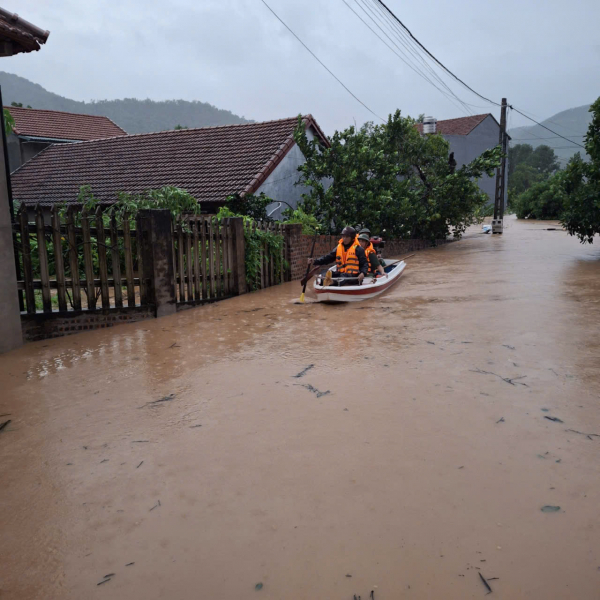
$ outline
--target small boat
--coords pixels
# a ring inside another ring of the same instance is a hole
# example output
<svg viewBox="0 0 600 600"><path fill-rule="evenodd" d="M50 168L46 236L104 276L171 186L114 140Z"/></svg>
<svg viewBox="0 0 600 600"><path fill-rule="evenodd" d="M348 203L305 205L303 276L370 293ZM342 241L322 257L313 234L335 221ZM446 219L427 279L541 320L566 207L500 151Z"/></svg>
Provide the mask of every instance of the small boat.
<svg viewBox="0 0 600 600"><path fill-rule="evenodd" d="M396 283L406 267L405 261L401 261L384 267L384 270L387 276L378 275L376 278L368 278L364 279L362 285L345 285L341 286L335 285L324 285L326 277L320 276L315 279L314 289L316 296L318 302L338 303L343 302L355 302L373 298L391 288ZM329 271L335 271L337 267L333 266Z"/></svg>

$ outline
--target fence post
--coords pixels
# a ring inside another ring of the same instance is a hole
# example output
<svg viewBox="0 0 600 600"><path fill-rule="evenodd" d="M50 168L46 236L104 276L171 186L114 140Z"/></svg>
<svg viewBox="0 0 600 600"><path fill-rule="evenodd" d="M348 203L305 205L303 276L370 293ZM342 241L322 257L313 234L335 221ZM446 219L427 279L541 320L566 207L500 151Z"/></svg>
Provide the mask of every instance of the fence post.
<svg viewBox="0 0 600 600"><path fill-rule="evenodd" d="M246 293L245 254L245 249L244 226L243 218L239 217L232 217L230 222L231 224L231 231L233 242L233 293L239 295Z"/></svg>
<svg viewBox="0 0 600 600"><path fill-rule="evenodd" d="M137 217L137 227L140 232L141 245L140 252L142 256L143 270L139 277L149 280L148 298L150 303L155 306L156 317L165 316L176 312L175 280L173 264L173 243L171 217L170 211L165 209L146 209L139 211Z"/></svg>

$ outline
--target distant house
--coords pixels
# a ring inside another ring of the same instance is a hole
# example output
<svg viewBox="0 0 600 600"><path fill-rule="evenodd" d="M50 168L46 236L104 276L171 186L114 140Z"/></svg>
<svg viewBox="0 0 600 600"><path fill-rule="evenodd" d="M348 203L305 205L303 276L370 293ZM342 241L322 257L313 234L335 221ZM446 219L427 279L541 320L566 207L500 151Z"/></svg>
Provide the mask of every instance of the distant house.
<svg viewBox="0 0 600 600"><path fill-rule="evenodd" d="M10 172L14 171L47 147L52 144L61 144L126 135L126 132L107 117L71 113L49 110L43 110L10 106L5 108L10 112L15 122L14 129L7 139Z"/></svg>
<svg viewBox="0 0 600 600"><path fill-rule="evenodd" d="M13 199L27 205L51 206L57 203L76 203L80 185L90 185L94 195L104 204L115 203L118 192L140 193L148 189L173 186L185 189L201 203L203 212L215 212L230 194L265 194L277 201L270 209L276 219L287 206L280 201L295 207L306 189L295 184L299 177L297 167L304 162L304 156L292 137L298 117L272 121L131 135L82 142L77 144L58 144L48 147L12 174ZM329 142L311 115L303 118L309 140L316 138L327 147Z"/></svg>
<svg viewBox="0 0 600 600"><path fill-rule="evenodd" d="M458 167L468 163L479 156L483 151L493 148L499 144L500 125L491 113L437 121L433 120L436 133L440 134L450 143L450 152L453 152ZM495 178L484 175L479 181L479 186L481 190L488 194L491 204L495 199ZM423 123L416 124L420 132L423 133ZM426 121L432 119L427 117ZM505 204L507 198L505 193Z"/></svg>

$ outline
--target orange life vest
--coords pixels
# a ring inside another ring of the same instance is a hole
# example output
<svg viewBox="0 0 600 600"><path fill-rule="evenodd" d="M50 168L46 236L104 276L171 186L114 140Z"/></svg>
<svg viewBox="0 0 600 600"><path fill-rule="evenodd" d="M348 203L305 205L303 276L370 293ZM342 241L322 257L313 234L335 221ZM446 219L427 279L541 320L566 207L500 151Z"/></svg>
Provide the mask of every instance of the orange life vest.
<svg viewBox="0 0 600 600"><path fill-rule="evenodd" d="M368 272L371 273L375 273L376 271L372 269L370 259L370 254L375 254L376 256L376 251L375 251L372 243L370 243L368 247L365 249L365 253L367 260L368 268Z"/></svg>
<svg viewBox="0 0 600 600"><path fill-rule="evenodd" d="M356 237L347 251L344 247L342 238L339 241L336 253L336 264L339 272L354 275L359 275L359 263L358 258L356 255L356 247L359 245Z"/></svg>

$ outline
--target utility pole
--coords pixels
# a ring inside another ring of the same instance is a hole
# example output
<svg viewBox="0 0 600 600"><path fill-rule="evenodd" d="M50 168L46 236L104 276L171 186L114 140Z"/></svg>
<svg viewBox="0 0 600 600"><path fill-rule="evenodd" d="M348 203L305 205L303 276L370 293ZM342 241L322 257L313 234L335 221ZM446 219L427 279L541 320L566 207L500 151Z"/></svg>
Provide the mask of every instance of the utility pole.
<svg viewBox="0 0 600 600"><path fill-rule="evenodd" d="M501 160L501 166L497 169L496 178L494 213L492 223L492 234L502 234L503 230L504 203L505 193L506 171L506 163L507 145L508 137L506 133L507 111L507 99L502 97L501 110L501 115L499 139L499 144L501 147L503 156Z"/></svg>

